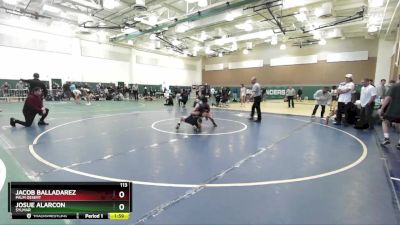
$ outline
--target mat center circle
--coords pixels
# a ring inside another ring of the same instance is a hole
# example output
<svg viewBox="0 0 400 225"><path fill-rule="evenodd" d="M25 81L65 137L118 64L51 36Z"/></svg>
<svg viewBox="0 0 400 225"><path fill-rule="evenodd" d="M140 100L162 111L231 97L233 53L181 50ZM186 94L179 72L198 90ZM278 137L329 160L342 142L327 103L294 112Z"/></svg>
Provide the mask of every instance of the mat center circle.
<svg viewBox="0 0 400 225"><path fill-rule="evenodd" d="M181 125L179 129L176 129L177 122L180 121L180 118L172 118L166 119L156 121L151 125L152 129L153 129L159 132L171 134L186 135L224 135L238 133L247 130L247 125L241 122L233 120L218 118L213 118L217 124L217 128L213 126L210 120L203 119L202 126L202 130L199 132L195 131L190 124L186 124L185 122L181 122Z"/></svg>

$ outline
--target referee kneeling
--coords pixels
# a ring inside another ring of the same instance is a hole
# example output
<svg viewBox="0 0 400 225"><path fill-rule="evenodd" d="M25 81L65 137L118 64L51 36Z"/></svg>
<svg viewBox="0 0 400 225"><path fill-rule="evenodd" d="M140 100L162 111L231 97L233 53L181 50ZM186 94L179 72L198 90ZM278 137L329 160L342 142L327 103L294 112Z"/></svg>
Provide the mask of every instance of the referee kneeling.
<svg viewBox="0 0 400 225"><path fill-rule="evenodd" d="M25 102L23 109L23 113L25 118L25 123L24 121L20 121L13 118L10 118L10 125L14 127L16 123L20 124L26 127L30 127L31 126L36 115L37 114L41 115L42 116L39 121L37 125L49 125L44 120L47 116L49 112L49 109L48 109L43 106L42 93L42 89L39 87L35 87L28 96Z"/></svg>

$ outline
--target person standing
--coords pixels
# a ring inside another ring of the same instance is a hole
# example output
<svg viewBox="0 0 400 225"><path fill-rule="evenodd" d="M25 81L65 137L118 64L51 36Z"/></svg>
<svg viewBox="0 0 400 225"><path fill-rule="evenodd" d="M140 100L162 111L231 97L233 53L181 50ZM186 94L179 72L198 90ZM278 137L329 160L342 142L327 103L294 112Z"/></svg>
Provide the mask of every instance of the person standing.
<svg viewBox="0 0 400 225"><path fill-rule="evenodd" d="M395 83L389 90L382 104L381 110L380 108L378 112L383 118L382 125L384 135L384 139L381 145L386 146L391 143L390 142L389 133L390 123L396 123L396 126L399 131L400 127L400 103L399 105L400 99L400 83ZM396 147L399 151L400 149L400 138Z"/></svg>
<svg viewBox="0 0 400 225"><path fill-rule="evenodd" d="M352 92L354 91L355 87L354 83L352 78L353 78L352 74L346 74L345 77L345 82L340 83L337 92L339 96L338 99L338 107L336 117L334 125L341 125L342 119L342 115L344 112L345 116L345 120L349 119L349 117L348 112L350 107L352 96Z"/></svg>
<svg viewBox="0 0 400 225"><path fill-rule="evenodd" d="M241 106L245 105L246 99L246 86L245 88L244 84L241 84L240 93L240 98Z"/></svg>
<svg viewBox="0 0 400 225"><path fill-rule="evenodd" d="M257 110L257 120L254 120L256 122L261 122L261 111L260 107L261 99L261 88L259 84L260 83L257 83L256 77L252 77L251 79L252 89L252 93L250 98L252 98L254 99L251 111L250 120L253 120L253 116L254 116L255 110Z"/></svg>
<svg viewBox="0 0 400 225"><path fill-rule="evenodd" d="M301 87L300 87L297 92L297 101L301 101L300 102L302 101L302 97L303 91Z"/></svg>
<svg viewBox="0 0 400 225"><path fill-rule="evenodd" d="M289 109L291 104L293 109L294 107L294 98L296 95L296 90L291 86L290 85L286 91L286 95L288 103L288 104Z"/></svg>
<svg viewBox="0 0 400 225"><path fill-rule="evenodd" d="M25 89L24 85L22 81L19 81L16 85L17 92L16 94L18 98L18 101L23 100L24 94L24 89Z"/></svg>
<svg viewBox="0 0 400 225"><path fill-rule="evenodd" d="M9 87L10 87L8 83L9 82L5 82L1 87L2 93L3 93L3 97L8 97L9 91Z"/></svg>
<svg viewBox="0 0 400 225"><path fill-rule="evenodd" d="M377 92L377 96L378 98L383 100L385 97L387 93L388 89L388 87L386 85L386 81L385 79L381 79L380 84L376 89L378 90L376 90Z"/></svg>
<svg viewBox="0 0 400 225"><path fill-rule="evenodd" d="M36 87L31 90L31 91L26 100L23 108L23 112L25 119L25 121L16 120L15 118L10 118L10 125L14 128L16 124L20 124L26 127L30 127L31 126L36 115L37 114L41 115L42 116L39 121L37 125L49 125L44 120L47 116L49 112L49 109L45 108L43 105L42 95L42 91L40 87Z"/></svg>
<svg viewBox="0 0 400 225"><path fill-rule="evenodd" d="M20 80L24 82L29 84L29 92L33 92L31 91L36 87L40 87L42 89L43 97L46 98L48 94L48 91L44 82L40 81L39 79L39 75L38 73L34 73L33 75L34 79L27 80L21 79Z"/></svg>
<svg viewBox="0 0 400 225"><path fill-rule="evenodd" d="M314 109L312 113L312 117L315 117L316 112L319 106L321 106L321 118L325 117L324 116L326 105L329 103L327 102L331 102L331 95L329 92L329 87L323 87L323 89L321 89L315 92L314 94L314 98L316 101L316 103Z"/></svg>
<svg viewBox="0 0 400 225"><path fill-rule="evenodd" d="M138 101L139 100L138 95L138 84L133 84L132 87L132 91L134 99L134 100Z"/></svg>
<svg viewBox="0 0 400 225"><path fill-rule="evenodd" d="M338 99L337 86L332 86L331 89L330 93L331 97L331 101L329 105L330 107L329 111L330 110L329 114L326 119L326 125L329 124L329 121L332 116L336 114L337 109Z"/></svg>
<svg viewBox="0 0 400 225"><path fill-rule="evenodd" d="M360 129L364 129L368 127L368 128L373 129L374 125L372 115L374 108L375 104L375 100L377 93L376 88L372 85L370 84L369 79L364 79L362 82L363 87L361 88L360 101L361 104L360 119L353 128Z"/></svg>

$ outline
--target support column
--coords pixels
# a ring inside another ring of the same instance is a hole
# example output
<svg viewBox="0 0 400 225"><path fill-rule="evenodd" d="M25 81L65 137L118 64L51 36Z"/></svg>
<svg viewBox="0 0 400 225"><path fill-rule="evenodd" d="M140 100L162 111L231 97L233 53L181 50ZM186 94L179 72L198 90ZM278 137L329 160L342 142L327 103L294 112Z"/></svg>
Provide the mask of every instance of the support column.
<svg viewBox="0 0 400 225"><path fill-rule="evenodd" d="M375 75L374 82L375 80L375 85L379 85L381 79L386 79L388 84L390 77L391 58L393 54L393 50L394 42L390 41L386 41L382 39L379 40L377 58Z"/></svg>

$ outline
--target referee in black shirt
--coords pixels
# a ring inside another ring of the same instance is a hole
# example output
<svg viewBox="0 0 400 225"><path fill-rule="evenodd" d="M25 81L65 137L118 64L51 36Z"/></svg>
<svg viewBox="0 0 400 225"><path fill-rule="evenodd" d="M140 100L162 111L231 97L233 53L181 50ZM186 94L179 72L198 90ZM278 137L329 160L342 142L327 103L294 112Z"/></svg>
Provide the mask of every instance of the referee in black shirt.
<svg viewBox="0 0 400 225"><path fill-rule="evenodd" d="M30 94L35 87L39 87L43 90L42 91L44 98L46 98L48 94L48 91L44 83L45 82L40 81L39 79L39 75L38 73L34 73L33 75L34 79L27 80L21 79L20 80L29 84L30 85L29 90Z"/></svg>

